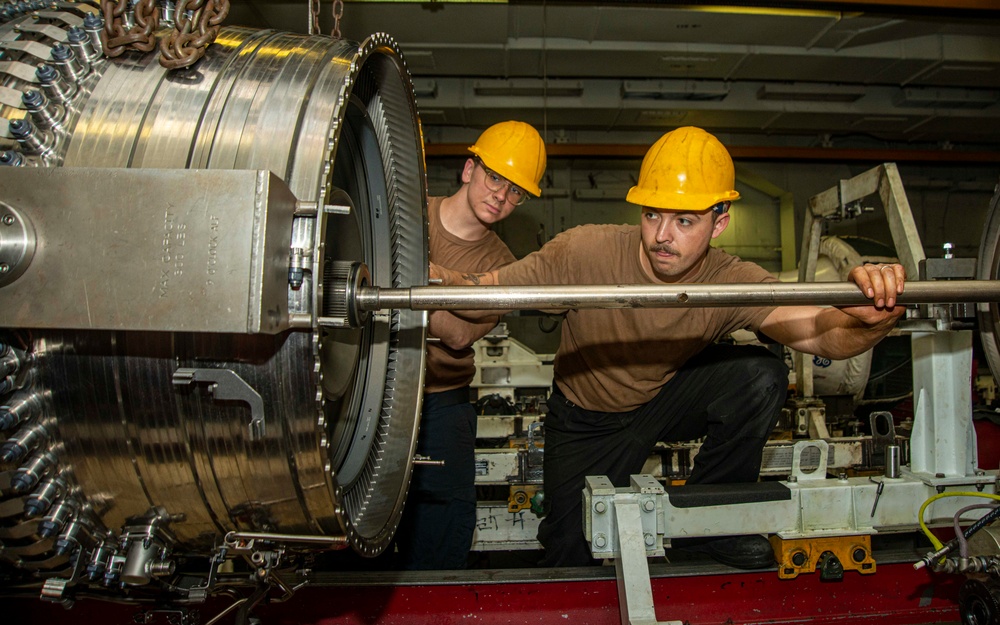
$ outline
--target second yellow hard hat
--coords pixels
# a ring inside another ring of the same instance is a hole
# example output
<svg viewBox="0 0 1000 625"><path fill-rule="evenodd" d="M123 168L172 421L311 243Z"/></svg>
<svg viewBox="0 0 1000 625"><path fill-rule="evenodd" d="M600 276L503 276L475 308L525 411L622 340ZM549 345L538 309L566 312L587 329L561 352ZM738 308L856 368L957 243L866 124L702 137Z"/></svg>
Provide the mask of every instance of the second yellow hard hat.
<svg viewBox="0 0 1000 625"><path fill-rule="evenodd" d="M723 201L732 201L739 198L739 194L735 189L735 175L733 162L727 150L716 137L702 129L694 127L681 127L665 134L648 150L642 162L638 183L629 190L626 200L631 203L664 210L687 211L703 211Z"/></svg>
<svg viewBox="0 0 1000 625"><path fill-rule="evenodd" d="M529 124L517 121L506 121L492 125L482 133L475 144L467 149L482 160L484 165L534 196L540 196L541 191L539 184L546 167L546 152L544 143L538 132Z"/></svg>

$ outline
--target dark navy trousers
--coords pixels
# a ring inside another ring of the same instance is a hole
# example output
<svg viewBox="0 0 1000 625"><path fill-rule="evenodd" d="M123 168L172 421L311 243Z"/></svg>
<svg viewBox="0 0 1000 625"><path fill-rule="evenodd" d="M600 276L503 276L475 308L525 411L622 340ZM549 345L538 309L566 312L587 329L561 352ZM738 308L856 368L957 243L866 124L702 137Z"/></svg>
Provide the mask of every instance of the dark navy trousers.
<svg viewBox="0 0 1000 625"><path fill-rule="evenodd" d="M416 454L445 462L444 466L416 464L396 540L401 566L406 569L457 569L466 568L476 522L475 447L477 417L474 406L469 401L469 387L425 395Z"/></svg>
<svg viewBox="0 0 1000 625"><path fill-rule="evenodd" d="M549 411L544 420L544 504L547 511L537 535L545 550L541 564L549 566L576 566L594 563L583 534L582 495L586 476L606 475L616 487L628 487L630 475L639 473L657 441L674 442L694 440L705 437L687 484L757 482L761 463L762 449L777 421L787 393L788 369L782 361L763 347L713 344L687 362L650 402L634 410L620 413L588 411L570 402L556 388L548 400Z"/></svg>

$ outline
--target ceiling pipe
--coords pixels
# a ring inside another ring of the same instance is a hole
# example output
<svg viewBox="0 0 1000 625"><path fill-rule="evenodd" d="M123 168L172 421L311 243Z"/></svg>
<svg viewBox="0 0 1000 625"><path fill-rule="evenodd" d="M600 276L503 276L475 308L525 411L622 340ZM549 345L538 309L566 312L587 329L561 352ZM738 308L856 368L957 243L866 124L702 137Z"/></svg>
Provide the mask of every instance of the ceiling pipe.
<svg viewBox="0 0 1000 625"><path fill-rule="evenodd" d="M908 163L965 164L973 163L994 164L1000 161L1000 152L990 151L873 149L844 149L812 147L760 146L727 146L732 157L738 160L832 162L869 162L878 163L887 162ZM603 158L642 158L648 149L648 145L610 143L606 144L559 144L546 144L546 149L548 157ZM425 145L426 157L464 157L468 155L468 143L429 143Z"/></svg>

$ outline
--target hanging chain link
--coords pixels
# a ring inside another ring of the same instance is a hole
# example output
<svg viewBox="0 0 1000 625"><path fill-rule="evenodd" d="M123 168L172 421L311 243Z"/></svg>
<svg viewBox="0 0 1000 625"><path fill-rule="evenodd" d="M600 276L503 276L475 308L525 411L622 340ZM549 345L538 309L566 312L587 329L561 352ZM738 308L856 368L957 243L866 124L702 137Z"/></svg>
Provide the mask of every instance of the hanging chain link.
<svg viewBox="0 0 1000 625"><path fill-rule="evenodd" d="M320 34L319 17L321 0L309 0L309 12L308 35Z"/></svg>
<svg viewBox="0 0 1000 625"><path fill-rule="evenodd" d="M168 69L174 69L191 66L203 56L207 47L216 39L222 23L228 15L231 5L229 0L177 0L175 12L175 27L172 33L160 41L160 65Z"/></svg>
<svg viewBox="0 0 1000 625"><path fill-rule="evenodd" d="M159 61L163 67L170 69L190 66L204 55L206 47L216 39L222 23L228 15L231 5L231 0L177 0L175 7L175 27L169 36L159 41L161 54ZM156 48L157 44L155 33L159 24L160 12L157 0L101 0L101 9L105 23L101 36L103 52L108 57L118 57L127 50L149 52ZM131 3L133 26L128 26L127 14Z"/></svg>
<svg viewBox="0 0 1000 625"><path fill-rule="evenodd" d="M333 0L332 7L332 13L334 22L331 36L335 39L341 39L340 22L344 12L344 0Z"/></svg>
<svg viewBox="0 0 1000 625"><path fill-rule="evenodd" d="M129 49L148 53L156 47L155 32L158 26L160 13L156 0L137 0L134 4L133 14L134 24L126 30L127 25L126 14L129 8L130 0L101 0L101 9L105 23L101 36L102 46L105 55L112 58L119 56Z"/></svg>

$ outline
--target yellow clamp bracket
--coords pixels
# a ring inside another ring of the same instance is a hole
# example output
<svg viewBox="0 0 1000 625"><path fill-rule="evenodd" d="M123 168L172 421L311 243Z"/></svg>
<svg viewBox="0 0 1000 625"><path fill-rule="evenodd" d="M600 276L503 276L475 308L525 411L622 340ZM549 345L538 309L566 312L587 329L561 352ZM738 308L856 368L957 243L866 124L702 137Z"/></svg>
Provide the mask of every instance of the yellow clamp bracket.
<svg viewBox="0 0 1000 625"><path fill-rule="evenodd" d="M840 579L845 571L857 571L862 574L871 574L876 572L876 564L871 551L871 540L869 535L862 535L822 538L783 539L776 535L769 537L778 565L779 579L793 579L803 573L812 573L818 570L823 579Z"/></svg>

